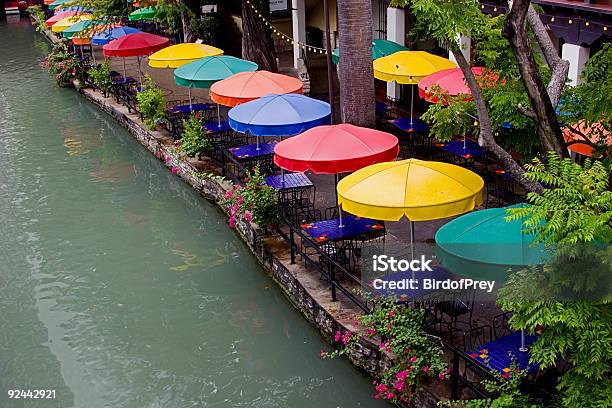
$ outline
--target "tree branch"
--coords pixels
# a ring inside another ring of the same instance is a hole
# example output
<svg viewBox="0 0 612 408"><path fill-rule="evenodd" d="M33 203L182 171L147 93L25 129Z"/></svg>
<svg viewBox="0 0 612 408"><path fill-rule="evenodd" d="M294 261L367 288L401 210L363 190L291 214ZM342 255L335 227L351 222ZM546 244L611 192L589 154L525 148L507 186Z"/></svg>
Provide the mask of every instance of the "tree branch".
<svg viewBox="0 0 612 408"><path fill-rule="evenodd" d="M547 90L553 107L557 107L561 93L565 84L569 70L569 62L560 58L554 45L540 16L530 3L527 13L527 19L535 35L536 40L552 73L551 79L548 85Z"/></svg>
<svg viewBox="0 0 612 408"><path fill-rule="evenodd" d="M542 187L539 183L529 180L524 177L525 171L522 166L517 163L511 155L497 144L493 135L492 127L485 100L479 84L459 46L455 41L450 41L449 47L465 77L467 84L471 91L473 100L476 106L478 117L479 129L480 129L478 143L488 149L501 162L502 166L511 176L515 180L523 187L529 191L538 192L542 191Z"/></svg>

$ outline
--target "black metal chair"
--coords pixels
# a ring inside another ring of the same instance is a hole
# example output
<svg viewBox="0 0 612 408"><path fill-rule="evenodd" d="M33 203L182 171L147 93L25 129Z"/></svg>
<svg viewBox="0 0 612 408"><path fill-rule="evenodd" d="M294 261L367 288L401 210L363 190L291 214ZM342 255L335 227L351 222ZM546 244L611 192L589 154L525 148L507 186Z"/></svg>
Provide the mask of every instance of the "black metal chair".
<svg viewBox="0 0 612 408"><path fill-rule="evenodd" d="M447 292L444 296L443 299L435 304L435 311L439 319L440 329L445 325L451 338L456 331L460 331L459 326L460 324L468 326L466 327L472 330L472 317L474 306L475 290L459 290Z"/></svg>

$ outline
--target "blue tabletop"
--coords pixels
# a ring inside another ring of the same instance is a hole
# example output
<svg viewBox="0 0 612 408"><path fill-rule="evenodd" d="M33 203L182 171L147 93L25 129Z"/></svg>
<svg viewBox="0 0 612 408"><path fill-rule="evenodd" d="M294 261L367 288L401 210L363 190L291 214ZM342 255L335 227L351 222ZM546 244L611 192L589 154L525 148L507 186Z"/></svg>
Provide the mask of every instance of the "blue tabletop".
<svg viewBox="0 0 612 408"><path fill-rule="evenodd" d="M523 352L519 350L521 345L521 332L515 332L508 335L484 344L478 347L473 351L465 352L468 356L501 374L501 376L507 379L511 378L511 367L514 362L519 369L531 372L538 370L538 365L529 363L530 354L529 350ZM527 347L533 344L537 339L537 335L525 335L525 343Z"/></svg>
<svg viewBox="0 0 612 408"><path fill-rule="evenodd" d="M440 145L441 149L450 153L467 159L472 158L476 158L485 155L486 149L480 146L475 142L469 139L464 140L454 140L444 143Z"/></svg>
<svg viewBox="0 0 612 408"><path fill-rule="evenodd" d="M137 81L133 78L131 77L127 77L123 78L122 76L122 78L114 80L113 81L113 85L123 85L136 82Z"/></svg>
<svg viewBox="0 0 612 408"><path fill-rule="evenodd" d="M347 213L343 218L343 227L339 227L340 219L334 219L319 221L301 225L302 229L315 241L319 243L323 243L329 241L334 241L353 238L373 231L384 230L384 226L376 221L369 219L356 217Z"/></svg>
<svg viewBox="0 0 612 408"><path fill-rule="evenodd" d="M379 101L375 101L375 111L378 113L382 113L387 111L391 108L388 105L383 102Z"/></svg>
<svg viewBox="0 0 612 408"><path fill-rule="evenodd" d="M212 105L205 103L193 103L195 104L178 105L168 109L168 113L178 113L183 114L187 113L204 111L212 109Z"/></svg>
<svg viewBox="0 0 612 408"><path fill-rule="evenodd" d="M287 174L268 176L266 178L266 184L271 187L277 190L284 190L300 188L312 187L314 185L307 176L302 173L287 173Z"/></svg>
<svg viewBox="0 0 612 408"><path fill-rule="evenodd" d="M387 121L391 124L391 125L405 132L412 133L416 133L427 132L429 129L428 125L420 119L415 117L413 118L400 117L400 118Z"/></svg>
<svg viewBox="0 0 612 408"><path fill-rule="evenodd" d="M259 143L259 149L257 144L246 145L230 148L227 150L231 153L237 158L240 159L255 158L265 156L274 155L274 147L276 143Z"/></svg>
<svg viewBox="0 0 612 408"><path fill-rule="evenodd" d="M203 126L206 131L210 133L223 132L231 130L231 128L228 121L226 120L221 120L220 122L216 120L213 121L207 122L203 125Z"/></svg>

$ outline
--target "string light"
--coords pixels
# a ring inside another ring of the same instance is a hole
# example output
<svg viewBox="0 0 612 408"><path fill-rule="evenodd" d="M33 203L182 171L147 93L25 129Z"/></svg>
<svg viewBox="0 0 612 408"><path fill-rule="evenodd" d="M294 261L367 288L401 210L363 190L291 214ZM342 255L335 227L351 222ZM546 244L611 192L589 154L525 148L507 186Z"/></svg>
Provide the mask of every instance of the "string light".
<svg viewBox="0 0 612 408"><path fill-rule="evenodd" d="M273 33L281 39L279 40L284 40L288 43L299 46L301 48L307 51L310 51L315 53L326 54L326 49L322 48L311 46L301 42L297 41L290 37L284 34L279 30L269 21L264 17L256 7L250 0L246 0L246 4L248 4L254 12L256 16L260 18L266 26L271 28Z"/></svg>

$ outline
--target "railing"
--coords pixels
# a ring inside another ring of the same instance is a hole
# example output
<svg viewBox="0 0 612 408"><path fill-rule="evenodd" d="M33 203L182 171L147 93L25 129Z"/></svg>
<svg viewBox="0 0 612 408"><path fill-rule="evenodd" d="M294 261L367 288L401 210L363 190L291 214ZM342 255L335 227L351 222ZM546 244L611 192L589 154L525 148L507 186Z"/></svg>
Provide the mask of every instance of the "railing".
<svg viewBox="0 0 612 408"><path fill-rule="evenodd" d="M297 255L301 257L307 268L311 267L316 271L320 273L330 285L332 301L337 301L337 292L339 291L347 298L364 312L368 314L371 310L367 301L358 296L336 279L336 272L342 273L352 281L360 286L362 282L354 276L328 254L320 248L318 244L309 237L299 228L294 227L289 221L283 219L283 225L289 229L288 233L284 232L280 227L276 230L290 246L291 250L291 264L295 264ZM309 254L304 251L305 246L312 248L315 256L318 255L319 261L312 259L313 254ZM328 268L324 268L319 260L324 260ZM296 244L296 236L301 240L301 245Z"/></svg>

